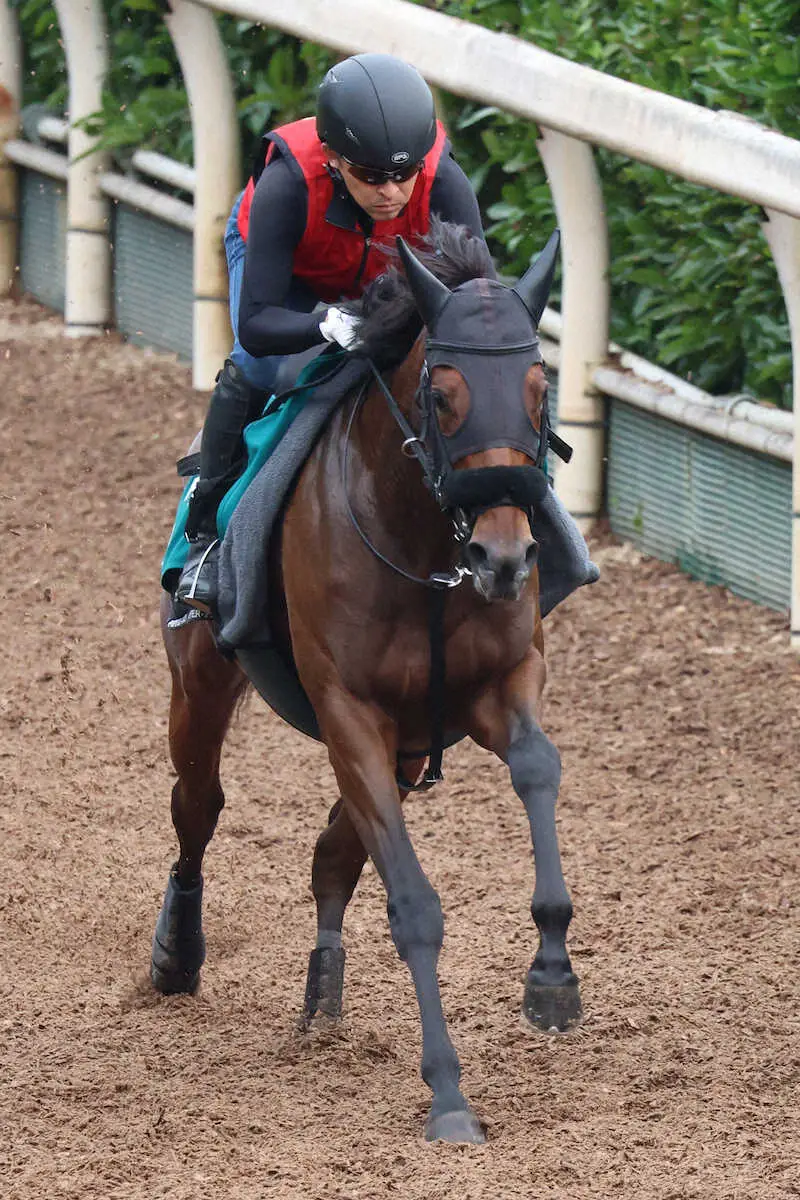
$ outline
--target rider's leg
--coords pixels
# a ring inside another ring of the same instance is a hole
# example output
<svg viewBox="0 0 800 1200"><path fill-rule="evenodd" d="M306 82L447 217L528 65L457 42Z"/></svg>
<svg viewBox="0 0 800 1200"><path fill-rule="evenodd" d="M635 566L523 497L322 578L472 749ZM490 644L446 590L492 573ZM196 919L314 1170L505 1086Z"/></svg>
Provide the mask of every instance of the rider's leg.
<svg viewBox="0 0 800 1200"><path fill-rule="evenodd" d="M217 545L216 514L220 500L239 475L244 464L243 428L258 415L264 403L265 392L251 386L241 369L229 357L218 375L203 429L200 452L200 472L190 499L186 525L186 537L190 543L189 552L176 588L176 598L189 606L207 613L212 610L216 594L216 551Z"/></svg>
<svg viewBox="0 0 800 1200"><path fill-rule="evenodd" d="M277 356L256 359L243 350L238 339L238 319L246 244L237 227L240 196L234 205L225 233L225 245L229 277L229 306L234 339L233 349L217 379L202 434L200 474L191 497L186 528L190 549L176 588L176 599L207 614L213 610L216 598L217 548L216 514L219 502L244 468L243 430L248 423L259 416L266 398L270 395L282 358Z"/></svg>

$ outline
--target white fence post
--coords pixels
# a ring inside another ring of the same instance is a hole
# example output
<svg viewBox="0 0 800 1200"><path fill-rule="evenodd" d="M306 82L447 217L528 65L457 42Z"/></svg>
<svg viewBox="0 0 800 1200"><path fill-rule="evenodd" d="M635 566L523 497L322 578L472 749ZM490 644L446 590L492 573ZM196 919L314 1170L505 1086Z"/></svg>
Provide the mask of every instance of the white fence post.
<svg viewBox="0 0 800 1200"><path fill-rule="evenodd" d="M539 147L553 196L562 237L562 315L558 400L558 429L575 450L573 464L556 463L556 485L561 500L582 527L590 525L602 508L605 442L604 402L592 383L592 372L607 358L609 331L609 265L608 236L601 184L590 145L543 127Z"/></svg>
<svg viewBox="0 0 800 1200"><path fill-rule="evenodd" d="M15 11L9 7L8 0L0 0L0 297L8 295L13 287L17 266L18 224L17 208L18 198L16 168L4 155L4 144L15 137L18 129L21 98L21 48Z"/></svg>
<svg viewBox="0 0 800 1200"><path fill-rule="evenodd" d="M69 80L69 162L67 196L66 290L65 310L66 334L73 337L97 335L110 323L112 316L111 285L111 253L108 200L100 188L100 177L106 168L106 156L94 149L97 141L74 124L101 108L102 90L107 68L107 37L102 7L98 0L55 0L66 55Z"/></svg>
<svg viewBox="0 0 800 1200"><path fill-rule="evenodd" d="M772 250L783 292L790 324L793 364L793 398L794 420L792 495L792 541L791 626L791 646L800 653L800 220L768 209L768 221L764 223L763 230Z"/></svg>
<svg viewBox="0 0 800 1200"><path fill-rule="evenodd" d="M178 54L191 107L196 175L194 249L193 386L203 390L210 389L232 346L228 304L228 277L222 237L234 197L241 184L238 122L226 54L212 13L184 0L171 0L171 12L165 19Z"/></svg>

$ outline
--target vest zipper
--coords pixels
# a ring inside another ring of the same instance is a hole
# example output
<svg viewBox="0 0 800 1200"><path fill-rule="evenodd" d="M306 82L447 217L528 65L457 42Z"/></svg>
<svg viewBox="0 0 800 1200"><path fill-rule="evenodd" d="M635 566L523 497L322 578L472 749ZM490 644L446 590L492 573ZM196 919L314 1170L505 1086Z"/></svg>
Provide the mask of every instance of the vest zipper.
<svg viewBox="0 0 800 1200"><path fill-rule="evenodd" d="M371 240L370 236L365 236L364 247L360 263L355 277L353 283L354 290L357 290L359 284L365 269L366 264L371 244Z"/></svg>

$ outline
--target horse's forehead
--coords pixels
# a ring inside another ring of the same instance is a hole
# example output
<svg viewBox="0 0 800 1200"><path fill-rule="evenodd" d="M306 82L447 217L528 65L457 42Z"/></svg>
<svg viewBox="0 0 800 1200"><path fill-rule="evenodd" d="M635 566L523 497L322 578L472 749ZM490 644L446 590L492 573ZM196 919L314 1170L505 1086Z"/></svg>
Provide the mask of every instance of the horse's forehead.
<svg viewBox="0 0 800 1200"><path fill-rule="evenodd" d="M466 345L490 344L495 346L516 345L531 339L535 331L530 316L521 299L513 290L494 280L481 278L467 281L454 290L436 321L434 333L436 340L457 342Z"/></svg>

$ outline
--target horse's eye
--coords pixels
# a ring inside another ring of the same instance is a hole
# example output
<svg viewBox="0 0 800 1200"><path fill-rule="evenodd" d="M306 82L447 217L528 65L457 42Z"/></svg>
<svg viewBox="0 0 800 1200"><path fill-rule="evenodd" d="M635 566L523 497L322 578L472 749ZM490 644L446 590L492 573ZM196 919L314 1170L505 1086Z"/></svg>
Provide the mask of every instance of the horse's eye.
<svg viewBox="0 0 800 1200"><path fill-rule="evenodd" d="M448 400L445 394L438 389L433 389L432 394L432 398L437 411L445 413L451 411Z"/></svg>

